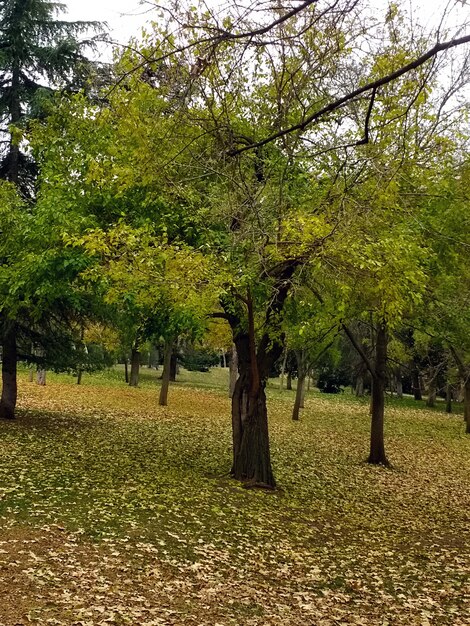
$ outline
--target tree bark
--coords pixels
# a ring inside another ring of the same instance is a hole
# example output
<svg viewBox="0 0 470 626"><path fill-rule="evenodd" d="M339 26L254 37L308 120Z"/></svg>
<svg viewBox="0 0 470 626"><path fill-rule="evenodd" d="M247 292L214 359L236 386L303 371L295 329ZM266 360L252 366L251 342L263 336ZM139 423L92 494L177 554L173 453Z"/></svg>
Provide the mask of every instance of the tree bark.
<svg viewBox="0 0 470 626"><path fill-rule="evenodd" d="M125 356L124 361L125 379L126 384L130 383L129 382L129 378L128 361L127 356Z"/></svg>
<svg viewBox="0 0 470 626"><path fill-rule="evenodd" d="M363 397L364 395L364 378L362 374L359 374L356 380L355 391L356 398L357 397Z"/></svg>
<svg viewBox="0 0 470 626"><path fill-rule="evenodd" d="M372 382L371 423L370 452L367 462L371 464L376 464L389 465L385 452L384 439L384 417L385 397L386 375L387 349L387 339L386 324L383 319L378 326L375 345L375 361Z"/></svg>
<svg viewBox="0 0 470 626"><path fill-rule="evenodd" d="M420 375L419 371L416 367L413 369L412 376L412 382L414 398L417 402L418 401L422 400L421 386L420 381Z"/></svg>
<svg viewBox="0 0 470 626"><path fill-rule="evenodd" d="M450 383L446 383L446 413L452 413L452 387Z"/></svg>
<svg viewBox="0 0 470 626"><path fill-rule="evenodd" d="M177 370L177 349L176 345L173 345L173 349L171 354L170 367L170 382L176 382Z"/></svg>
<svg viewBox="0 0 470 626"><path fill-rule="evenodd" d="M234 393L236 383L238 376L238 362L237 349L234 343L232 346L230 358L229 363L229 397L232 398Z"/></svg>
<svg viewBox="0 0 470 626"><path fill-rule="evenodd" d="M46 370L42 368L37 370L37 384L41 386L46 386Z"/></svg>
<svg viewBox="0 0 470 626"><path fill-rule="evenodd" d="M464 417L466 424L466 433L470 435L470 375L468 372L465 380L464 387Z"/></svg>
<svg viewBox="0 0 470 626"><path fill-rule="evenodd" d="M305 382L306 371L305 370L305 355L304 350L296 350L295 354L297 362L298 375L297 382L296 394L293 409L292 418L295 422L299 420L299 412L300 408L303 408L303 393Z"/></svg>
<svg viewBox="0 0 470 626"><path fill-rule="evenodd" d="M17 355L16 332L16 327L14 323L4 330L2 345L2 392L0 402L0 419L14 419L17 399Z"/></svg>
<svg viewBox="0 0 470 626"><path fill-rule="evenodd" d="M403 387L402 376L402 372L400 367L398 367L395 373L396 381L396 388L397 398L402 399L403 397Z"/></svg>
<svg viewBox="0 0 470 626"><path fill-rule="evenodd" d="M428 384L428 391L426 403L426 407L433 408L435 405L437 393L437 373L433 369L431 372L431 377Z"/></svg>
<svg viewBox="0 0 470 626"><path fill-rule="evenodd" d="M165 340L164 349L164 359L162 376L162 380L159 398L159 406L167 406L168 400L168 396L169 386L171 375L171 359L173 352L174 339L170 338Z"/></svg>
<svg viewBox="0 0 470 626"><path fill-rule="evenodd" d="M292 390L292 375L290 371L288 371L287 376L286 385L286 389L288 390Z"/></svg>
<svg viewBox="0 0 470 626"><path fill-rule="evenodd" d="M137 387L139 382L140 362L140 352L137 346L132 347L131 360L131 368L129 384L130 386Z"/></svg>
<svg viewBox="0 0 470 626"><path fill-rule="evenodd" d="M280 376L280 390L282 391L284 387L284 381L286 368L287 358L287 349L285 349L283 355Z"/></svg>
<svg viewBox="0 0 470 626"><path fill-rule="evenodd" d="M239 377L236 383L232 400L233 463L231 473L235 479L253 484L272 488L276 485L271 465L268 430L268 422L264 381L253 387L253 371L249 346L250 342L248 334L238 335L236 343L238 356Z"/></svg>

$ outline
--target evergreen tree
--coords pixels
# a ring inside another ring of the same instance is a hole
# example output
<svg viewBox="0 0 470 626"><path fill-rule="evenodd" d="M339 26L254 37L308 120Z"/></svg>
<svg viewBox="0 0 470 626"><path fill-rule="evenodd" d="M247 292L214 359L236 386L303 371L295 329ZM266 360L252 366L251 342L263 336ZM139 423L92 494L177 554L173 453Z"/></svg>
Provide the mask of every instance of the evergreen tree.
<svg viewBox="0 0 470 626"><path fill-rule="evenodd" d="M82 84L91 64L84 54L86 47L92 44L93 40L78 41L78 35L91 30L98 30L100 24L93 22L67 22L56 18L65 10L65 5L47 0L0 0L0 128L2 135L0 154L0 178L14 184L22 197L31 201L34 197L34 186L36 174L36 167L29 153L27 144L23 139L23 133L27 128L28 120L44 115L44 100L58 88L75 88ZM2 309L0 321L2 336L2 394L0 402L0 418L14 418L16 400L17 322L9 311Z"/></svg>

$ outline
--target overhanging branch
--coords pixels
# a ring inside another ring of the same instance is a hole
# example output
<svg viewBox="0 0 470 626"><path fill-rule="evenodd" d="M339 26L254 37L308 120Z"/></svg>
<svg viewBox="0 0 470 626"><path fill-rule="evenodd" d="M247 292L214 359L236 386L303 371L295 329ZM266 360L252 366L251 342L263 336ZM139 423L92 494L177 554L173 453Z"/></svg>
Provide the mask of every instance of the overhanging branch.
<svg viewBox="0 0 470 626"><path fill-rule="evenodd" d="M249 150L255 149L265 145L296 131L301 131L314 124L326 115L342 107L362 95L371 91L372 95L367 116L370 117L375 95L377 89L394 81L411 71L418 68L441 52L463 45L470 42L470 35L435 44L433 47L413 61L407 64L379 79L370 82L365 85L354 90L330 103L304 119L298 123L275 133L258 142L243 146L228 153L231 157ZM368 136L367 124L366 129Z"/></svg>

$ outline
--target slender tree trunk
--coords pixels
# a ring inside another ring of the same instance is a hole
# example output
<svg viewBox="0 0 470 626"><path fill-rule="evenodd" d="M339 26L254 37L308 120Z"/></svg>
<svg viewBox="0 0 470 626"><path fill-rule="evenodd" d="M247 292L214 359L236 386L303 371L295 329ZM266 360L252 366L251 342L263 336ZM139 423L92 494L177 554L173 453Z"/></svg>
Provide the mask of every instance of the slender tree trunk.
<svg viewBox="0 0 470 626"><path fill-rule="evenodd" d="M287 374L286 389L288 390L292 390L292 375L290 371L289 370Z"/></svg>
<svg viewBox="0 0 470 626"><path fill-rule="evenodd" d="M452 387L450 383L446 383L446 413L452 413Z"/></svg>
<svg viewBox="0 0 470 626"><path fill-rule="evenodd" d="M29 368L28 380L32 383L34 379L34 369L32 364Z"/></svg>
<svg viewBox="0 0 470 626"><path fill-rule="evenodd" d="M178 371L178 350L177 341L173 341L173 348L171 356L170 367L170 382L176 382L176 378Z"/></svg>
<svg viewBox="0 0 470 626"><path fill-rule="evenodd" d="M395 374L396 378L396 387L397 397L400 399L404 398L403 397L403 391L402 372L400 367L396 370Z"/></svg>
<svg viewBox="0 0 470 626"><path fill-rule="evenodd" d="M388 461L385 453L384 438L384 418L386 375L387 347L387 337L385 321L381 321L378 327L375 345L375 362L374 373L372 383L371 426L370 451L367 463L388 465Z"/></svg>
<svg viewBox="0 0 470 626"><path fill-rule="evenodd" d="M16 333L16 328L15 324L11 324L9 328L6 328L3 335L2 348L2 391L0 403L0 419L14 419L17 397L17 356Z"/></svg>
<svg viewBox="0 0 470 626"><path fill-rule="evenodd" d="M229 397L232 398L234 393L236 383L238 376L238 362L237 349L234 343L232 346L230 358L229 363Z"/></svg>
<svg viewBox="0 0 470 626"><path fill-rule="evenodd" d="M470 374L467 372L467 377L464 384L464 417L466 424L466 433L470 435Z"/></svg>
<svg viewBox="0 0 470 626"><path fill-rule="evenodd" d="M81 385L82 381L83 371L82 369L79 369L77 373L77 385Z"/></svg>
<svg viewBox="0 0 470 626"><path fill-rule="evenodd" d="M284 387L284 381L286 368L287 358L287 349L285 349L283 355L280 377L280 390L282 391Z"/></svg>
<svg viewBox="0 0 470 626"><path fill-rule="evenodd" d="M159 406L167 406L168 400L168 394L169 386L171 375L171 359L173 352L174 341L171 337L170 339L165 340L164 351L164 360L162 376L162 380L159 399Z"/></svg>
<svg viewBox="0 0 470 626"><path fill-rule="evenodd" d="M305 382L306 371L305 368L305 357L304 350L296 350L295 353L297 364L298 375L296 393L293 410L292 417L294 421L299 421L299 409L302 408L302 399Z"/></svg>
<svg viewBox="0 0 470 626"><path fill-rule="evenodd" d="M125 380L126 384L130 383L129 382L129 375L128 364L128 360L127 356L125 356L124 361Z"/></svg>
<svg viewBox="0 0 470 626"><path fill-rule="evenodd" d="M46 370L42 368L37 370L37 384L41 386L46 386Z"/></svg>
<svg viewBox="0 0 470 626"><path fill-rule="evenodd" d="M300 404L300 408L303 409L305 408L305 398L307 386L308 375L305 372L304 378L302 384L301 393Z"/></svg>
<svg viewBox="0 0 470 626"><path fill-rule="evenodd" d="M420 376L419 371L416 367L413 369L412 376L412 382L414 398L417 402L418 401L422 400L421 386L420 381Z"/></svg>
<svg viewBox="0 0 470 626"><path fill-rule="evenodd" d="M356 380L355 393L356 397L363 397L364 395L364 378L362 374L359 374Z"/></svg>
<svg viewBox="0 0 470 626"><path fill-rule="evenodd" d="M431 372L431 377L429 381L428 387L428 391L426 403L426 407L432 408L435 406L437 391L437 373L433 369Z"/></svg>
<svg viewBox="0 0 470 626"><path fill-rule="evenodd" d="M129 384L130 386L137 387L139 382L140 362L140 352L137 346L132 348L131 359L131 368Z"/></svg>
<svg viewBox="0 0 470 626"><path fill-rule="evenodd" d="M223 368L227 368L227 364L226 353L223 349L222 352L222 366Z"/></svg>

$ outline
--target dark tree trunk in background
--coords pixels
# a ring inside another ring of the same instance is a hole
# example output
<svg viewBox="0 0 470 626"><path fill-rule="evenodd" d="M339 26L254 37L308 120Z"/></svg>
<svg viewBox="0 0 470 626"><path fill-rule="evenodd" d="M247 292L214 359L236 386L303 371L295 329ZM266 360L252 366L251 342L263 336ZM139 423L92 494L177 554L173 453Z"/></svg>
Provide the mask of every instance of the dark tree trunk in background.
<svg viewBox="0 0 470 626"><path fill-rule="evenodd" d="M292 390L292 375L290 371L289 370L287 374L286 389L288 390Z"/></svg>
<svg viewBox="0 0 470 626"><path fill-rule="evenodd" d="M463 393L464 413L464 419L466 423L466 433L470 435L470 368L460 356L455 348L451 345L449 345L450 350L455 360L460 376L463 381L462 389Z"/></svg>
<svg viewBox="0 0 470 626"><path fill-rule="evenodd" d="M426 403L426 407L433 408L435 405L437 393L437 371L431 370L431 376L428 385L428 391Z"/></svg>
<svg viewBox="0 0 470 626"><path fill-rule="evenodd" d="M77 385L81 385L82 381L83 371L82 369L79 369L77 373Z"/></svg>
<svg viewBox="0 0 470 626"><path fill-rule="evenodd" d="M299 412L300 408L303 408L303 393L305 382L306 373L305 362L305 354L304 350L296 350L295 353L297 364L298 375L296 392L292 416L293 421L299 421Z"/></svg>
<svg viewBox="0 0 470 626"><path fill-rule="evenodd" d="M384 419L386 376L387 352L387 334L385 321L381 321L378 325L375 346L375 360L372 384L371 425L370 452L367 463L388 465L388 461L385 453L384 438Z"/></svg>
<svg viewBox="0 0 470 626"><path fill-rule="evenodd" d="M465 381L464 388L464 417L466 424L466 433L470 435L470 376L467 372L467 377Z"/></svg>
<svg viewBox="0 0 470 626"><path fill-rule="evenodd" d="M404 398L403 397L403 391L402 372L401 367L397 367L395 374L396 380L396 387L397 397L400 399Z"/></svg>
<svg viewBox="0 0 470 626"><path fill-rule="evenodd" d="M42 368L37 370L37 384L41 386L46 386L46 370Z"/></svg>
<svg viewBox="0 0 470 626"><path fill-rule="evenodd" d="M355 393L356 397L363 397L364 395L364 378L362 374L361 374L356 378Z"/></svg>
<svg viewBox="0 0 470 626"><path fill-rule="evenodd" d="M2 343L2 391L0 403L0 419L14 419L17 397L17 356L16 333L16 328L15 324L10 324L4 331Z"/></svg>
<svg viewBox="0 0 470 626"><path fill-rule="evenodd" d="M177 346L173 345L170 362L170 381L172 382L176 382L177 370Z"/></svg>
<svg viewBox="0 0 470 626"><path fill-rule="evenodd" d="M164 359L162 376L162 380L159 398L159 406L167 406L168 400L168 394L170 381L171 367L171 359L173 351L174 341L172 338L165 340L164 349Z"/></svg>
<svg viewBox="0 0 470 626"><path fill-rule="evenodd" d="M134 346L132 349L131 358L131 367L129 385L134 387L138 386L139 379L140 365L140 352L138 347Z"/></svg>
<svg viewBox="0 0 470 626"><path fill-rule="evenodd" d="M354 335L348 327L343 324L343 329L363 361L372 378L370 410L371 417L370 450L367 462L371 464L389 465L385 452L384 439L384 415L385 401L387 353L388 340L387 335L386 321L382 318L378 323L373 336L374 327L371 327L371 336L374 354L373 360L369 357L360 341Z"/></svg>
<svg viewBox="0 0 470 626"><path fill-rule="evenodd" d="M286 368L287 358L287 349L285 349L283 355L280 376L280 390L282 391L284 387L284 381Z"/></svg>
<svg viewBox="0 0 470 626"><path fill-rule="evenodd" d="M235 389L236 382L238 378L238 359L237 350L235 344L233 344L231 351L229 363L229 397L232 398L234 393Z"/></svg>
<svg viewBox="0 0 470 626"><path fill-rule="evenodd" d="M418 401L422 400L421 386L420 381L420 375L419 371L416 367L413 369L412 376L412 383L414 399Z"/></svg>
<svg viewBox="0 0 470 626"><path fill-rule="evenodd" d="M127 355L124 359L124 365L125 377L125 381L128 385L129 381L129 375L128 366L128 362Z"/></svg>
<svg viewBox="0 0 470 626"><path fill-rule="evenodd" d="M447 383L446 388L446 413L452 413L452 387L450 383Z"/></svg>

